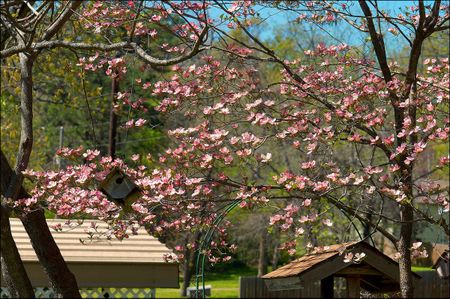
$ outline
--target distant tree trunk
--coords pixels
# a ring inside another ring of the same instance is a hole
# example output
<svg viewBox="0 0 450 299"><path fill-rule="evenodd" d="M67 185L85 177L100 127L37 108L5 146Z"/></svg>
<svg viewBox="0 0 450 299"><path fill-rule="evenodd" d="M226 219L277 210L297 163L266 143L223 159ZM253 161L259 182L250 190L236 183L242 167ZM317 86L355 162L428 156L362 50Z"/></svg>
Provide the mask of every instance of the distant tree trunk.
<svg viewBox="0 0 450 299"><path fill-rule="evenodd" d="M370 237L371 233L371 227L368 223L364 223L364 227L363 236L365 239ZM373 214L368 214L367 217L368 222L371 223L372 223ZM371 206L373 206L373 203L371 202L368 204Z"/></svg>
<svg viewBox="0 0 450 299"><path fill-rule="evenodd" d="M313 247L317 247L318 245L318 241L315 235L312 230L312 226L311 225L307 225L307 228L306 226L308 238L310 240L311 244Z"/></svg>
<svg viewBox="0 0 450 299"><path fill-rule="evenodd" d="M185 249L185 258L183 268L183 281L182 286L180 292L180 296L186 296L187 294L187 288L189 287L191 278L192 278L191 265L191 250L187 249L186 251Z"/></svg>
<svg viewBox="0 0 450 299"><path fill-rule="evenodd" d="M119 92L119 87L118 74L116 73L117 76L112 78L112 83L111 87L112 91L111 100L110 117L109 128L109 135L108 154L113 158L115 157L116 151L117 128L118 117L117 116L114 106L115 106L117 101L116 101L118 90Z"/></svg>
<svg viewBox="0 0 450 299"><path fill-rule="evenodd" d="M194 267L195 267L196 251L191 249L187 248L186 244L187 245L189 241L189 235L188 235L185 242L185 259L183 265L183 282L182 286L180 290L180 296L186 296L187 294L187 289L190 285L190 282L192 278ZM201 232L196 232L194 235L194 244L198 244L201 236Z"/></svg>
<svg viewBox="0 0 450 299"><path fill-rule="evenodd" d="M277 236L274 242L273 250L272 261L272 270L274 270L278 267L279 257L280 257L279 250L279 239Z"/></svg>
<svg viewBox="0 0 450 299"><path fill-rule="evenodd" d="M413 175L414 163L410 163L410 165L403 167L402 171L405 175L402 177L401 181L407 197L409 199L407 203L400 205L400 218L401 222L400 227L400 234L398 242L398 250L400 254L399 262L400 276L400 289L402 298L413 298L414 288L412 270L411 251L413 227L414 216L414 212L412 204L414 202L413 189L414 184L413 181ZM414 144L417 140L417 136L413 133L411 136L411 143Z"/></svg>
<svg viewBox="0 0 450 299"><path fill-rule="evenodd" d="M267 248L268 244L267 239L268 236L266 227L263 227L261 230L259 244L259 251L258 272L258 277L260 277L266 274L268 269L267 252Z"/></svg>

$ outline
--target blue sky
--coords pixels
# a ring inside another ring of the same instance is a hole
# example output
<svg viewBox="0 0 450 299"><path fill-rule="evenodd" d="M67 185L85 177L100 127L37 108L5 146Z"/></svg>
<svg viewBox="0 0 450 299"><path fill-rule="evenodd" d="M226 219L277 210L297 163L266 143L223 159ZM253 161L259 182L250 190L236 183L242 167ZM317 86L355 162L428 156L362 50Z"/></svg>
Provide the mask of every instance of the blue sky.
<svg viewBox="0 0 450 299"><path fill-rule="evenodd" d="M367 36L366 34L360 33L355 29L343 22L342 22L337 26L328 26L326 29L337 39L333 40L330 36L330 43L337 43L338 40L351 45L361 45ZM379 7L391 14L396 14L400 13L400 9L409 6L416 5L417 1L379 1ZM277 13L273 10L266 10L267 14L273 15L270 19L271 28L286 26L287 22L287 18L286 13ZM386 34L387 44L392 45L396 48L405 46L406 44L405 40L400 36L396 37L391 34ZM351 4L355 13L362 14L362 13L357 2L353 1ZM433 1L425 1L430 3L431 5ZM270 34L269 30L266 35Z"/></svg>
<svg viewBox="0 0 450 299"><path fill-rule="evenodd" d="M330 44L336 44L340 42L343 42L350 45L361 45L367 37L367 35L360 32L348 25L344 22L340 22L338 26L326 26L326 30L331 34L328 36ZM288 22L294 18L293 15L289 15L289 13L273 9L257 6L257 9L261 16L261 17L268 18L266 22L267 28L259 35L263 39L268 39L272 36L274 31L287 26ZM402 8L409 6L417 5L417 1L393 1L386 0L384 1L378 1L379 7L391 14L398 14ZM385 37L386 45L388 53L392 51L399 50L408 44L402 36L395 36L390 33L386 32ZM356 1L352 1L344 2L357 14L362 14L359 6ZM425 5L432 5L434 1L425 1ZM219 17L213 11L212 13L212 17Z"/></svg>

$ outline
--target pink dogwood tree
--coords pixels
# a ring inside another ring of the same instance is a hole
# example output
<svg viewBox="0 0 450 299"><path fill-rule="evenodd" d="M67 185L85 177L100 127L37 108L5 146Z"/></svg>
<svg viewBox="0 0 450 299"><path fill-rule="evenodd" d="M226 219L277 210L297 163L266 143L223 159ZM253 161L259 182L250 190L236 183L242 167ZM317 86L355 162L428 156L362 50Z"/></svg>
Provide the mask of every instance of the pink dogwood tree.
<svg viewBox="0 0 450 299"><path fill-rule="evenodd" d="M280 227L291 238L282 246L295 255L296 240L305 230L305 225L313 223L326 229L333 225L331 216L335 209L318 209L325 204L333 206L388 238L398 250L401 293L404 298L412 297L411 254L422 254L412 238L414 222L424 221L437 226L449 235L448 224L444 216L437 218L429 213L417 202L441 206L444 214L449 212L448 192L436 183L437 179L433 174L442 169L448 171L449 157L440 156L424 178L416 176L415 165L426 150L448 142L449 126L449 69L448 58L429 58L423 61L425 72L418 74L418 68L424 41L436 32L448 30L449 8L438 0L429 6L420 1L417 6L406 7L407 14L389 15L373 1L346 4L322 1L264 3L257 6L250 1L236 1L230 5L214 0L212 5L223 14L220 21L207 17L207 4L169 2L175 12L187 5L190 10L198 10L200 23L179 28L184 36L192 36L192 42L201 40L206 28L215 31L220 38L212 41L211 51L197 58L195 64L172 60L161 65L175 64L171 78L153 84L137 81L142 89L148 90L148 96L162 99L156 109L162 114L177 115L186 119L190 125L169 130L173 143L157 160L142 153L131 158L132 162L127 164L121 159L101 156L99 150L60 149L59 154L78 162L60 171L19 170L36 184L30 196L10 202L16 209L30 210L44 203L60 216L71 217L80 214L86 214L111 222L112 234L121 239L126 237L126 228L136 223L146 226L156 234L164 230L193 231L212 225L226 204L238 201L241 208L271 207L275 211L269 222ZM375 59L362 58L357 48L342 44L321 45L303 52L301 59L283 59L251 30L258 25L257 10L265 5L271 9L288 11L299 22L310 22L322 26L337 22L345 23L369 36ZM119 169L131 178L140 189L141 194L124 213L124 206L111 201L97 188L112 169ZM80 59L82 71L104 71L109 76L126 76L126 58L104 58L95 55ZM387 33L404 40L411 46L407 66L389 60L385 43ZM211 243L207 253L211 262L228 261L225 225L217 227L219 238ZM280 69L279 82L267 82L262 63ZM130 32L152 36L153 31L134 22ZM341 157L350 151L356 152L356 163L342 163ZM142 126L146 120L138 118L123 124L128 128ZM88 19L104 12L94 6L83 14ZM290 148L293 163L282 164L285 147ZM121 23L113 16L114 21L99 21L97 28ZM381 224L381 220L399 228L398 236ZM141 163L142 159L154 159L157 166L151 169ZM124 93L116 109L131 103ZM137 55L146 56L136 45L128 43ZM225 25L240 31L241 35L230 34ZM248 175L255 169L261 170L258 178ZM176 46L163 45L169 52L178 50ZM154 19L172 14L165 10ZM103 50L98 46L86 49ZM200 244L188 244L195 249ZM386 212L386 206L395 208Z"/></svg>

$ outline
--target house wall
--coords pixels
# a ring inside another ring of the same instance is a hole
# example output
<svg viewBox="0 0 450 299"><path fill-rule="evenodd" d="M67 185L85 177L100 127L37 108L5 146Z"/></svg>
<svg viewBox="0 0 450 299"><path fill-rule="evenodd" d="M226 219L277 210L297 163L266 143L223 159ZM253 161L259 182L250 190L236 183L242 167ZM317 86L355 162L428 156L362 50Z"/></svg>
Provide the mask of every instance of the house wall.
<svg viewBox="0 0 450 299"><path fill-rule="evenodd" d="M132 264L134 263L68 263L68 266L75 276L80 288L102 287L104 288L113 287L118 288L122 287L131 288L179 288L179 275L178 264L162 263ZM50 285L47 277L39 263L30 263L24 262L25 268L30 278L33 287L44 287Z"/></svg>

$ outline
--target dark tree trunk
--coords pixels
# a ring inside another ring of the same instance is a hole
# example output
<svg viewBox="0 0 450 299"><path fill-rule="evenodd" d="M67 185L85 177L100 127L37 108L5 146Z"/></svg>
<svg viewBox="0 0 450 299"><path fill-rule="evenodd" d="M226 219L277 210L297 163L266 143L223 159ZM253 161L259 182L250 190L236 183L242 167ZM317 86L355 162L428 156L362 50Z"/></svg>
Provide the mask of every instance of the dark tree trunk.
<svg viewBox="0 0 450 299"><path fill-rule="evenodd" d="M400 255L399 263L400 273L400 287L402 298L413 298L413 285L411 269L412 264L411 261L411 240L413 224L413 210L411 206L405 205L400 208L401 218L402 223L400 230L400 237L398 243L398 248Z"/></svg>
<svg viewBox="0 0 450 299"><path fill-rule="evenodd" d="M275 239L273 248L272 263L272 270L273 270L277 269L280 256L279 251L279 240L278 235Z"/></svg>
<svg viewBox="0 0 450 299"><path fill-rule="evenodd" d="M111 100L110 121L109 126L109 137L108 154L113 158L115 157L116 151L117 128L117 124L118 118L116 113L114 107L116 103L117 94L119 90L119 86L118 77L113 77L112 79L112 83L111 87L112 91Z"/></svg>
<svg viewBox="0 0 450 299"><path fill-rule="evenodd" d="M15 243L11 234L8 208L2 205L1 206L1 268L2 278L11 297L22 298L34 298L34 292L30 281L26 272Z"/></svg>
<svg viewBox="0 0 450 299"><path fill-rule="evenodd" d="M19 194L22 190L22 184L23 178L22 171L26 169L30 156L33 142L32 123L32 77L33 57L27 54L21 53L20 58L21 90L20 101L21 99L21 132L15 167L11 169L5 156L1 152L1 192L3 197L14 200L20 197ZM1 243L2 275L12 296L25 297L34 297L34 293L29 279L24 267L15 243L11 234L9 220L9 211L2 201L1 214L1 236L2 238Z"/></svg>
<svg viewBox="0 0 450 299"><path fill-rule="evenodd" d="M192 277L191 260L191 250L187 249L185 252L185 258L183 268L183 281L182 286L180 292L180 296L186 296L187 294L187 289L190 285L190 281Z"/></svg>
<svg viewBox="0 0 450 299"><path fill-rule="evenodd" d="M16 162L12 170L5 157L1 151L1 191L2 197L14 200L28 196L23 187L23 172L28 166L33 144L33 64L39 52L34 51L29 48L33 41L34 35L20 29L13 31L20 46L25 46L27 49L19 53L20 75L20 86L21 90L20 99L21 129L19 145L16 158ZM6 282L7 286L13 289L12 296L21 297L34 297L34 293L10 231L8 207L4 206L2 201L1 238L1 257L2 279ZM41 238L48 230L44 216L29 223L45 230L38 235L35 230L30 237L33 243L39 244L41 251L36 253L40 261L43 255L50 250L49 263L43 264L48 274L54 271L62 265L53 262L60 259L64 262L58 248L51 237L43 240ZM59 15L43 34L41 40L49 41L60 30L82 3L75 0L65 7ZM61 268L49 278L55 286L68 276L56 278L66 270ZM77 291L66 294L57 294L63 297L80 297L76 283L72 286ZM27 9L33 5L34 1L30 4L23 6ZM18 16L22 16L23 12L18 11ZM31 230L25 226L29 235ZM53 279L58 279L57 284ZM1 47L4 46L3 41Z"/></svg>
<svg viewBox="0 0 450 299"><path fill-rule="evenodd" d="M363 236L365 240L371 236L371 227L368 223L364 223L364 229ZM372 222L373 215L372 214L368 214L367 217L368 222ZM369 206L373 207L373 202L371 202L370 201Z"/></svg>
<svg viewBox="0 0 450 299"><path fill-rule="evenodd" d="M313 247L317 247L318 245L318 241L315 235L312 230L312 226L311 225L307 225L306 229L308 237L308 238L310 241Z"/></svg>
<svg viewBox="0 0 450 299"><path fill-rule="evenodd" d="M267 243L267 230L264 226L261 230L259 244L259 251L258 272L258 277L260 277L264 275L268 272L267 249L268 244Z"/></svg>
<svg viewBox="0 0 450 299"><path fill-rule="evenodd" d="M53 238L45 219L44 212L42 209L38 209L27 214L21 217L22 222L30 238L31 243L36 254L40 262L49 278L52 287L60 298L81 298L75 276L73 274L68 267L63 258L58 247Z"/></svg>
<svg viewBox="0 0 450 299"><path fill-rule="evenodd" d="M32 212L21 216L22 222L30 238L31 243L41 264L49 278L51 284L60 298L80 298L77 284L74 276L68 268L51 234L45 219L43 210L36 210ZM11 236L10 242L8 235L9 227L8 214L4 215L5 212L2 204L2 266L2 276L11 282L20 284L16 288L27 289L21 286L25 278L19 279L17 275L13 276L11 271L15 269L16 265L23 265L19 255L17 255L13 261L4 256L3 246L7 246L8 250L17 250L16 246ZM14 174L6 159L5 155L0 150L1 166L1 192L3 196L10 180ZM18 196L20 198L26 198L30 195L21 186ZM7 272L3 271L3 267L11 269ZM18 297L29 297L24 295ZM25 277L28 281L28 276Z"/></svg>
<svg viewBox="0 0 450 299"><path fill-rule="evenodd" d="M192 278L195 263L197 255L196 256L196 251L191 249L187 248L187 243L188 245L190 235L188 235L186 239L185 246L185 258L183 266L183 282L182 286L180 290L180 296L186 296L187 294L187 289L190 285L190 282ZM200 232L196 232L193 239L195 244L198 245L201 237L201 233Z"/></svg>

